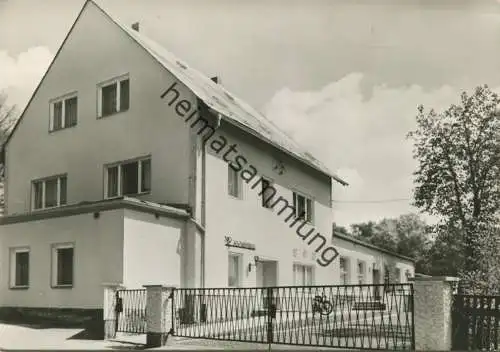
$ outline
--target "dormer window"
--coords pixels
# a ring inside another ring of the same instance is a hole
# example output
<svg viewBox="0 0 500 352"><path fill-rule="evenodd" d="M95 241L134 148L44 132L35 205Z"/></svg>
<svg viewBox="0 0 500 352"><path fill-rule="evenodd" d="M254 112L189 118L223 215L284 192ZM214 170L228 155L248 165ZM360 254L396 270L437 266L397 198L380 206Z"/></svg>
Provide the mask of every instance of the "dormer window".
<svg viewBox="0 0 500 352"><path fill-rule="evenodd" d="M116 113L125 111L129 109L130 96L129 87L129 77L127 75L98 84L98 117L105 117Z"/></svg>
<svg viewBox="0 0 500 352"><path fill-rule="evenodd" d="M77 122L78 102L76 92L62 97L55 99L50 102L50 124L49 131L55 131L71 127L76 126Z"/></svg>

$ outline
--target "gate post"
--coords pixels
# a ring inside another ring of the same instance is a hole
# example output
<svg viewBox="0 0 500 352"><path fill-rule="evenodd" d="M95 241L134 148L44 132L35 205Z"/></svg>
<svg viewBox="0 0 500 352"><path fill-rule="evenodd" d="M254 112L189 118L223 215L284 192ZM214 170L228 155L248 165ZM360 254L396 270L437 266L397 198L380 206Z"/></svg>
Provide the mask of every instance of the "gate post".
<svg viewBox="0 0 500 352"><path fill-rule="evenodd" d="M146 344L147 348L158 347L165 345L168 335L172 331L173 298L172 293L175 287L159 285L142 285L146 290L146 321L147 329Z"/></svg>
<svg viewBox="0 0 500 352"><path fill-rule="evenodd" d="M414 323L415 349L425 351L447 351L451 350L452 344L452 318L453 284L460 279L453 277L423 277L421 278L412 278L414 289L414 303L413 307Z"/></svg>
<svg viewBox="0 0 500 352"><path fill-rule="evenodd" d="M103 303L103 312L104 334L104 339L111 339L116 337L116 323L118 318L117 313L115 309L116 303L115 297L117 291L124 287L120 284L114 283L103 283L104 290Z"/></svg>

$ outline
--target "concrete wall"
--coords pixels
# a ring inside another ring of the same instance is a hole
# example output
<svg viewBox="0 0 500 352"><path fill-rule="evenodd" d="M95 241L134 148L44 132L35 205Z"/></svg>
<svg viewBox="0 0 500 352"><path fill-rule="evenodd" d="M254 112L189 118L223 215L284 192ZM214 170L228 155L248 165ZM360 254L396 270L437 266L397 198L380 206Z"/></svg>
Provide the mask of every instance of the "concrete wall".
<svg viewBox="0 0 500 352"><path fill-rule="evenodd" d="M0 306L23 307L93 308L101 308L103 300L103 290L102 283L115 282L121 282L123 277L123 210L103 211L98 219L94 218L92 213L5 225L0 227ZM74 242L74 284L72 288L51 288L51 245L66 242ZM10 281L10 247L30 247L29 289L9 289Z"/></svg>
<svg viewBox="0 0 500 352"><path fill-rule="evenodd" d="M181 241L184 230L184 221L161 217L157 220L153 214L142 213L126 210L124 220L123 269L124 267L123 284L126 288L142 288L142 285L161 284L169 286L179 286L181 282Z"/></svg>
<svg viewBox="0 0 500 352"><path fill-rule="evenodd" d="M188 179L190 154L188 127L160 97L163 91L174 82L174 78L168 73L128 36L91 3L87 3L87 7L33 99L7 147L6 175L7 179L6 201L8 214L29 212L30 208L31 189L30 184L33 179L64 173L68 174L67 189L68 203L103 199L104 164L152 154L152 189L150 195L141 196L142 199L174 203L188 203ZM128 73L130 77L130 107L128 111L97 119L97 85L101 82ZM78 93L78 124L74 127L49 133L49 100L74 91ZM193 100L193 95L182 85L178 83L177 88L184 99Z"/></svg>

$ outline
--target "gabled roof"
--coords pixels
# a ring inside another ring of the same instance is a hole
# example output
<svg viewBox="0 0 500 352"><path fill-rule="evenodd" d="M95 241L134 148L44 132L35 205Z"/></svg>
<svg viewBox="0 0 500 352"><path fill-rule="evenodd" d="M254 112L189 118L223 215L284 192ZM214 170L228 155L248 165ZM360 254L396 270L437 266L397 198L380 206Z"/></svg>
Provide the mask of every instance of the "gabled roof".
<svg viewBox="0 0 500 352"><path fill-rule="evenodd" d="M398 258L415 263L416 261L414 258L408 257L400 254L369 243L363 241L348 235L343 234L338 231L333 230L333 238L336 238L353 243L353 244L362 246L366 248L372 249L379 252Z"/></svg>
<svg viewBox="0 0 500 352"><path fill-rule="evenodd" d="M329 171L327 167L302 148L296 142L262 114L240 99L230 93L226 89L198 71L192 68L157 43L116 20L92 0L87 0L83 8L92 3L103 12L106 16L126 33L141 47L145 50L160 64L188 88L200 99L211 108L220 114L225 121L241 129L274 146L284 152L344 185L349 184Z"/></svg>

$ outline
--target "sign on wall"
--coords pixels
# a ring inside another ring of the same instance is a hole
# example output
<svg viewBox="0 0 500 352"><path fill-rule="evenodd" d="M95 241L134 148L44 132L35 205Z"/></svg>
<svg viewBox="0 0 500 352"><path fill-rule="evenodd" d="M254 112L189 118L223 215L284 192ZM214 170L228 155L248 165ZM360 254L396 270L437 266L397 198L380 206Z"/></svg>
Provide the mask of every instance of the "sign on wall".
<svg viewBox="0 0 500 352"><path fill-rule="evenodd" d="M247 242L235 240L231 237L229 236L225 236L225 244L227 247L242 248L242 249L255 250L256 248L256 246L254 244Z"/></svg>

